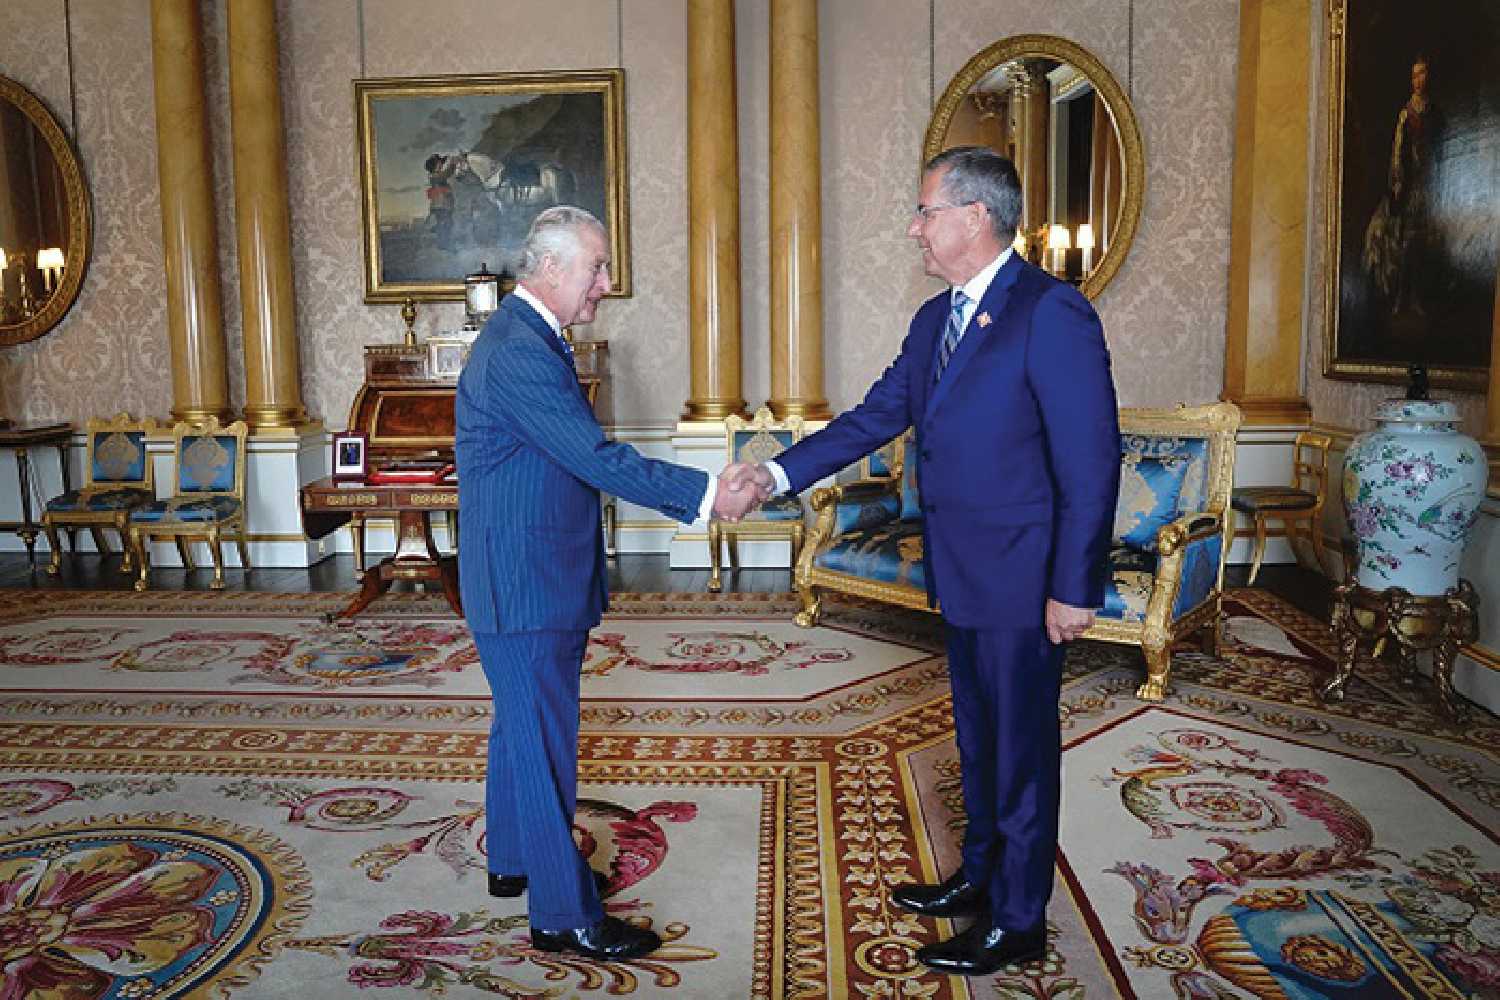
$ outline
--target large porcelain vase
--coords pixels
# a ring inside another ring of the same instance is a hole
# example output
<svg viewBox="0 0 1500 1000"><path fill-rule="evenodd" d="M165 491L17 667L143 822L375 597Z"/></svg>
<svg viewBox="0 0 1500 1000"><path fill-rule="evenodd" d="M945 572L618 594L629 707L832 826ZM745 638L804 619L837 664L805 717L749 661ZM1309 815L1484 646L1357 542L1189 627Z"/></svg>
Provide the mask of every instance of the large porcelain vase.
<svg viewBox="0 0 1500 1000"><path fill-rule="evenodd" d="M1483 498L1488 472L1484 455L1478 443L1458 431L1456 407L1447 401L1389 399L1380 405L1376 414L1377 429L1357 435L1346 455L1343 490L1347 517L1358 546L1357 584L1372 590L1400 587L1415 595L1440 595L1456 585L1461 556Z"/></svg>

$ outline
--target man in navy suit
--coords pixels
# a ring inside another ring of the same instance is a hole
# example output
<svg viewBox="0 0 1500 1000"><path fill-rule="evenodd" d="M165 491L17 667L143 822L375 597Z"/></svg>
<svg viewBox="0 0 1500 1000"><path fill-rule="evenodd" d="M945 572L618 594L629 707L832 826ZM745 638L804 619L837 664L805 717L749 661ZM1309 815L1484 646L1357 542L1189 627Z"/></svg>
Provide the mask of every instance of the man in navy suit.
<svg viewBox="0 0 1500 1000"><path fill-rule="evenodd" d="M580 673L588 636L607 604L607 574L600 525L600 490L688 523L714 513L735 521L754 500L754 491L714 481L704 471L653 460L605 437L580 386L562 329L593 321L598 302L610 289L608 240L600 222L584 210L560 205L538 215L527 237L517 290L503 301L475 343L458 384L455 408L460 531L459 565L462 602L494 700L486 786L486 848L490 894L510 898L527 891L532 940L539 949L617 960L641 957L661 945L658 935L603 914L597 880L572 840L576 790Z"/></svg>
<svg viewBox="0 0 1500 1000"><path fill-rule="evenodd" d="M916 444L906 454L917 466L924 519L924 570L929 600L944 620L967 823L960 869L940 885L902 887L892 894L898 905L926 916L978 916L964 933L919 950L920 961L941 971L978 975L1043 956L1046 944L1045 909L1052 887L1060 791L1059 695L1062 645L1083 633L1103 601L1105 567L1118 485L1120 450L1116 399L1101 324L1080 292L1022 260L1010 247L1021 212L1021 189L1013 163L986 148L964 147L943 152L926 165L908 234L918 242L926 271L951 285L917 310L899 354L859 405L761 467L731 471L756 483L757 492L800 491L914 426Z"/></svg>

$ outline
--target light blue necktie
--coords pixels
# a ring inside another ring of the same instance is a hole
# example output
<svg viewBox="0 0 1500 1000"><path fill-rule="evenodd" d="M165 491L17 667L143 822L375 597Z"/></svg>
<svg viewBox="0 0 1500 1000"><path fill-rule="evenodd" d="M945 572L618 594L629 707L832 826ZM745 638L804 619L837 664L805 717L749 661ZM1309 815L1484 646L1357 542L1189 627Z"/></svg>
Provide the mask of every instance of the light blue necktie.
<svg viewBox="0 0 1500 1000"><path fill-rule="evenodd" d="M961 289L956 289L953 294L951 309L941 342L935 380L940 379L952 356L958 347L963 335L963 312L970 299Z"/></svg>

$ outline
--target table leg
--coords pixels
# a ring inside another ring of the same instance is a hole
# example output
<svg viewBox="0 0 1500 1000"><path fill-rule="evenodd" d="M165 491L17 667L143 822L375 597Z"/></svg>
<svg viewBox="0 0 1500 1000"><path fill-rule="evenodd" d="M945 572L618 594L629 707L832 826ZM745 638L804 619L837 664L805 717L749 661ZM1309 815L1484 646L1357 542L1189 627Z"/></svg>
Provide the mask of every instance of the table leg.
<svg viewBox="0 0 1500 1000"><path fill-rule="evenodd" d="M375 567L369 569L365 572L361 589L347 607L326 617L331 621L338 618L352 618L367 607L376 599L388 590L393 580L383 571L392 561L388 558Z"/></svg>
<svg viewBox="0 0 1500 1000"><path fill-rule="evenodd" d="M35 543L37 531L32 521L30 481L30 466L28 450L24 445L15 448L22 514L22 522L17 532L26 546L29 564L35 569Z"/></svg>
<svg viewBox="0 0 1500 1000"><path fill-rule="evenodd" d="M1321 690L1322 697L1329 701L1341 700L1344 696L1345 685L1352 674L1357 655L1360 632L1351 607L1351 586L1346 583L1335 590L1331 619L1331 626L1339 651L1335 675Z"/></svg>
<svg viewBox="0 0 1500 1000"><path fill-rule="evenodd" d="M463 617L463 612L456 557L444 557L439 563L440 581L444 595L450 606L459 617Z"/></svg>

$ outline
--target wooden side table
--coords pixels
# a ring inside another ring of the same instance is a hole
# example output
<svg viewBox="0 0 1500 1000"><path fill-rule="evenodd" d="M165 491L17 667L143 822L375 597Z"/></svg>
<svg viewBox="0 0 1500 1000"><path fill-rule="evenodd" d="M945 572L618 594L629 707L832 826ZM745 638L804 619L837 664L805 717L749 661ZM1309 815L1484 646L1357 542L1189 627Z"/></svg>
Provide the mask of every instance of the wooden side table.
<svg viewBox="0 0 1500 1000"><path fill-rule="evenodd" d="M1335 676L1320 692L1325 700L1341 700L1362 644L1370 644L1376 657L1388 641L1396 644L1404 684L1412 685L1416 678L1416 652L1429 650L1433 651L1433 673L1441 705L1448 718L1458 720L1463 716L1453 691L1452 677L1458 646L1478 637L1478 594L1466 579L1442 596L1418 596L1398 587L1375 591L1352 582L1352 577L1346 576L1346 582L1335 589L1331 625L1340 652Z"/></svg>
<svg viewBox="0 0 1500 1000"><path fill-rule="evenodd" d="M30 449L54 446L58 452L64 493L71 489L67 450L72 433L72 425L65 423L44 425L13 425L0 427L0 447L14 450L17 467L22 517L20 521L0 522L0 531L16 532L25 544L31 566L35 566L35 540L41 529L39 523L34 520L31 502L32 469L30 461Z"/></svg>

